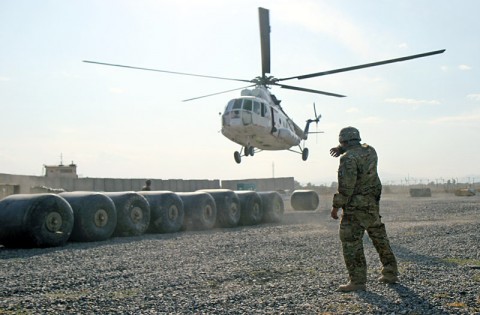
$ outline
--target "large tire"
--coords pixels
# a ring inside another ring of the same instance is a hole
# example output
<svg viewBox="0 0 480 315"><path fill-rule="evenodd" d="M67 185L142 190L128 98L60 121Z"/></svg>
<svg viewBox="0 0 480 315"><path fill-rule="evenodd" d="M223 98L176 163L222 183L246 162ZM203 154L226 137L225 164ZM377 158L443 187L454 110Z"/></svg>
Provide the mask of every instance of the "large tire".
<svg viewBox="0 0 480 315"><path fill-rule="evenodd" d="M319 198L318 194L314 191L310 190L296 190L292 193L291 198L291 205L294 210L315 210L318 208L319 204Z"/></svg>
<svg viewBox="0 0 480 315"><path fill-rule="evenodd" d="M251 191L235 191L235 192L239 198L241 207L241 215L239 223L241 225L256 225L261 223L264 215L261 198L257 192Z"/></svg>
<svg viewBox="0 0 480 315"><path fill-rule="evenodd" d="M214 198L216 204L217 210L217 218L216 227L234 227L238 225L240 218L241 214L241 210L240 203L238 196L232 190L224 189L209 189L200 191L208 193Z"/></svg>
<svg viewBox="0 0 480 315"><path fill-rule="evenodd" d="M0 243L7 247L20 247L24 248L37 247L52 247L64 245L70 237L74 223L74 217L72 208L63 198L53 194L19 194L6 197L0 201Z"/></svg>
<svg viewBox="0 0 480 315"><path fill-rule="evenodd" d="M174 193L170 191L140 191L138 193L145 197L150 205L150 225L147 232L152 233L174 233L179 231L183 224L185 214L182 200Z"/></svg>
<svg viewBox="0 0 480 315"><path fill-rule="evenodd" d="M150 205L145 197L135 192L105 192L104 194L114 202L117 213L117 224L113 235L118 236L135 236L142 235L147 229L150 223Z"/></svg>
<svg viewBox="0 0 480 315"><path fill-rule="evenodd" d="M262 200L262 204L264 215L263 222L269 223L274 222L280 222L283 217L284 211L285 212L283 199L279 193L275 191L268 192L258 192L258 193Z"/></svg>
<svg viewBox="0 0 480 315"><path fill-rule="evenodd" d="M205 192L196 191L198 192L188 192L176 193L183 201L185 209L185 218L183 226L183 230L204 230L211 229L215 226L217 215L217 210L215 201L211 195Z"/></svg>
<svg viewBox="0 0 480 315"><path fill-rule="evenodd" d="M91 192L65 192L58 194L62 197L71 205L74 215L74 226L70 237L70 241L83 242L104 241L111 237L116 228L117 220L117 215L115 205L110 198L101 193Z"/></svg>

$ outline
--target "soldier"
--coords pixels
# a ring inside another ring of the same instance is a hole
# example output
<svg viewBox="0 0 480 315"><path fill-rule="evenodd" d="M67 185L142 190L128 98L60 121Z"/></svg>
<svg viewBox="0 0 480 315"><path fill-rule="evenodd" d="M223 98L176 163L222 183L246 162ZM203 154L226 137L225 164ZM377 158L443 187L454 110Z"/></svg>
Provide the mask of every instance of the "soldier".
<svg viewBox="0 0 480 315"><path fill-rule="evenodd" d="M146 180L145 182L145 186L143 186L141 190L144 191L151 191L151 180Z"/></svg>
<svg viewBox="0 0 480 315"><path fill-rule="evenodd" d="M366 289L367 271L366 261L363 248L363 237L366 230L379 256L383 267L381 271L382 275L378 280L384 283L394 283L398 281L398 272L396 258L391 249L384 225L379 214L379 204L382 186L377 173L377 154L373 147L366 144L360 144L361 138L358 130L353 127L347 127L340 131L339 138L340 146L330 149L330 154L335 157L341 156L338 172L338 192L334 195L331 215L332 219L338 219L338 209L343 209L339 232L340 239L342 244L344 259L349 276L349 282L345 285L341 285L337 290L341 292L347 292Z"/></svg>

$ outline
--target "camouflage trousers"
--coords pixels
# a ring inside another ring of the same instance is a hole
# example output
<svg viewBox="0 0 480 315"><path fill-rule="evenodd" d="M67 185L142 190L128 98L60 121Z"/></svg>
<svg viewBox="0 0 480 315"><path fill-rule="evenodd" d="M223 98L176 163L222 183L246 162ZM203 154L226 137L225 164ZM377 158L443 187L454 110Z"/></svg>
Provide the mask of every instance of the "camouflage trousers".
<svg viewBox="0 0 480 315"><path fill-rule="evenodd" d="M378 253L383 266L382 270L382 274L387 275L398 275L397 262L394 254L390 246L385 227L381 220L378 209L367 211L356 209L350 209L344 213L341 220L339 233L342 244L344 260L349 274L350 281L357 284L362 284L366 283L367 277L367 268L363 244L363 237L366 230L375 248Z"/></svg>

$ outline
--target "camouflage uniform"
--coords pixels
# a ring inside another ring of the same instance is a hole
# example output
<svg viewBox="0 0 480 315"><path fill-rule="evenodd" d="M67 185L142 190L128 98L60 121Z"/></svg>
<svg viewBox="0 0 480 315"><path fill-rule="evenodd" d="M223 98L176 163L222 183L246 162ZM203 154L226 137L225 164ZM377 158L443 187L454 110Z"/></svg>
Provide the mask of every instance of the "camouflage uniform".
<svg viewBox="0 0 480 315"><path fill-rule="evenodd" d="M343 208L339 234L342 244L345 263L348 271L351 283L358 284L366 284L367 269L363 246L363 237L366 230L379 256L383 266L382 275L398 276L398 272L396 259L391 249L384 225L381 221L381 217L379 213L379 204L382 186L377 173L377 154L373 147L366 144L361 145L359 141L354 141L353 144L347 145L340 159L340 164L338 172L338 190L333 199L333 208Z"/></svg>

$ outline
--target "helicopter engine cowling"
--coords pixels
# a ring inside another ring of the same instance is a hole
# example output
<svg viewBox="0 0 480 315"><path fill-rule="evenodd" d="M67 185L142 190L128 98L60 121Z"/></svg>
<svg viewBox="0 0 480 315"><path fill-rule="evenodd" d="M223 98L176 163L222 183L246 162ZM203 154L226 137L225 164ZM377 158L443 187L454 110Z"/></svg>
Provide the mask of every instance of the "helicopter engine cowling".
<svg viewBox="0 0 480 315"><path fill-rule="evenodd" d="M278 128L278 138L280 139L287 144L292 146L297 145L301 142L301 139L291 130L287 128Z"/></svg>

